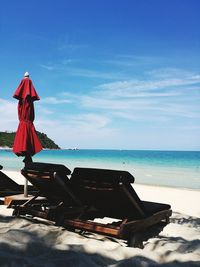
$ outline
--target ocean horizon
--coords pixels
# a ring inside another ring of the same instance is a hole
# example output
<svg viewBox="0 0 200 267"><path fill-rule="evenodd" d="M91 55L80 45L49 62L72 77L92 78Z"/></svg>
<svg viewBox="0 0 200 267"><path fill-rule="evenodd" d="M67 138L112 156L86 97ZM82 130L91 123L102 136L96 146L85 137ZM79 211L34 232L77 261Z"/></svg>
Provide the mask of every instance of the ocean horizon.
<svg viewBox="0 0 200 267"><path fill-rule="evenodd" d="M129 171L135 178L135 183L142 184L163 186L193 189L200 189L200 151L181 151L159 150L138 150L112 149L63 149L59 150L44 150L32 157L34 162L44 162L62 164L66 165L72 172L75 167L84 167L99 168L123 170ZM24 157L18 157L9 149L0 149L0 165L2 165L4 170L19 171L23 168L24 164L22 161Z"/></svg>

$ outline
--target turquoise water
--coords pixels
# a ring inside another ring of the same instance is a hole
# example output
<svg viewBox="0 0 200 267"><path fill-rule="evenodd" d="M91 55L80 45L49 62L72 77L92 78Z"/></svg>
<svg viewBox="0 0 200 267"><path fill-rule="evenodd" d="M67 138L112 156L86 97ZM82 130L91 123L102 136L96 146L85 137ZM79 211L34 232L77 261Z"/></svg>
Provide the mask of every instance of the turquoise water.
<svg viewBox="0 0 200 267"><path fill-rule="evenodd" d="M196 189L200 189L200 151L146 151L124 150L45 150L33 157L34 161L54 163L65 164L69 169L73 170L76 167L91 167L115 169L128 170L135 178L135 182L141 184L160 185ZM18 157L8 150L0 150L0 164L4 166L4 170L10 170L19 171L23 166L23 158Z"/></svg>

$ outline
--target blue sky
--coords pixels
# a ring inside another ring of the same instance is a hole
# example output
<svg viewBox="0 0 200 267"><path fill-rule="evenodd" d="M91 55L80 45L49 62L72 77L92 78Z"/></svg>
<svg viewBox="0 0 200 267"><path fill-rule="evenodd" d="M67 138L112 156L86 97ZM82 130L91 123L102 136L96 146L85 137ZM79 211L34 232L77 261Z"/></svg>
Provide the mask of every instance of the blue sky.
<svg viewBox="0 0 200 267"><path fill-rule="evenodd" d="M17 111L17 101L12 96L25 71L29 71L32 80L41 100L35 103L36 114L35 125L37 130L44 132L63 148L90 148L135 149L200 150L200 7L200 1L196 0L122 0L29 0L7 1L1 0L0 13L0 113L1 119L0 130L16 130L18 124Z"/></svg>

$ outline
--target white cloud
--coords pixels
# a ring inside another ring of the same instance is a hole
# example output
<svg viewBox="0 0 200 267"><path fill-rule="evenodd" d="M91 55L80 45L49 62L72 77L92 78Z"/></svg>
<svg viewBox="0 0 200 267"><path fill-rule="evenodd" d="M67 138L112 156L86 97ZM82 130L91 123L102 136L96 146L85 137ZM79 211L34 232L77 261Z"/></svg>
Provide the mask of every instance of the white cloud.
<svg viewBox="0 0 200 267"><path fill-rule="evenodd" d="M37 125L41 125L43 127L48 127L46 126L53 127L61 127L58 125L66 125L67 128L74 129L78 129L82 131L87 132L104 128L105 127L109 124L110 120L107 116L99 115L95 113L86 113L70 115L64 113L60 115L60 117L56 119L58 120L54 120L50 118L43 116L39 116L37 120Z"/></svg>
<svg viewBox="0 0 200 267"><path fill-rule="evenodd" d="M112 64L114 66L119 66L128 68L131 67L131 68L134 67L150 65L154 64L164 59L159 57L144 56L132 55L122 54L120 55L116 55L114 58L110 59L104 61L104 63L108 64Z"/></svg>
<svg viewBox="0 0 200 267"><path fill-rule="evenodd" d="M90 113L86 114L83 114L69 117L68 120L69 123L74 126L75 124L77 128L81 127L82 128L84 127L86 131L90 130L96 128L94 129L99 129L105 127L110 121L110 119L108 117L99 115L94 113Z"/></svg>
<svg viewBox="0 0 200 267"><path fill-rule="evenodd" d="M77 117L73 119L74 124L87 125L86 115L79 116L77 112L84 114L89 112L92 114L102 115L108 118L108 116L111 123L117 119L136 120L140 120L144 122L149 121L164 121L175 120L175 118L187 118L196 119L200 117L200 108L197 100L200 99L199 89L198 85L199 79L199 75L195 76L191 73L189 77L176 79L177 78L149 80L137 80L121 81L113 83L108 83L100 85L86 95L66 92L59 93L57 96L43 99L40 106L43 107L45 112L39 112L42 113L55 113L54 116L60 117L59 112L49 106L46 109L46 104L52 104L73 103L73 109L77 104L78 111L70 108L70 112L77 114ZM65 108L69 114L69 106L67 105L62 107L62 113L65 113ZM92 120L91 117L87 120L92 121L94 125L100 123L98 120ZM72 119L68 116L68 122ZM91 127L88 124L88 129Z"/></svg>
<svg viewBox="0 0 200 267"><path fill-rule="evenodd" d="M42 99L41 99L40 103L43 104L51 104L55 105L58 104L71 103L72 101L73 100L66 99L62 99L54 97L47 97Z"/></svg>
<svg viewBox="0 0 200 267"><path fill-rule="evenodd" d="M147 71L146 74L150 77L156 79L160 79L179 78L179 79L192 78L194 74L195 77L196 75L190 71L181 69L173 68L166 67L168 68L164 68L154 69L150 71Z"/></svg>
<svg viewBox="0 0 200 267"><path fill-rule="evenodd" d="M51 64L48 65L44 64L40 64L40 68L41 67L49 71L55 70L57 68L56 65L49 65Z"/></svg>
<svg viewBox="0 0 200 267"><path fill-rule="evenodd" d="M0 98L0 114L1 118L0 129L2 131L10 130L12 131L16 130L18 123L18 118L17 105L16 101L10 101L3 99Z"/></svg>
<svg viewBox="0 0 200 267"><path fill-rule="evenodd" d="M60 73L59 74L71 76L76 76L90 78L96 78L110 80L116 80L120 78L123 79L128 77L128 75L125 75L124 72L120 71L103 71L87 68L85 67L83 68L75 66L70 66L70 64L74 62L73 60L69 59L63 60L54 64L48 63L50 64L40 64L40 67L49 71L57 71Z"/></svg>
<svg viewBox="0 0 200 267"><path fill-rule="evenodd" d="M42 64L38 65L44 69L48 70L49 71L58 70L62 69L61 67L69 64L73 62L73 60L71 59L64 59L60 62L62 63L54 63Z"/></svg>
<svg viewBox="0 0 200 267"><path fill-rule="evenodd" d="M110 120L108 117L99 115L94 113L83 113L85 114L73 115L65 115L65 114L58 119L54 120L49 118L42 117L38 118L35 124L38 130L45 132L63 148L74 147L82 148L93 147L97 147L97 144L105 144L105 148L113 137L114 139L118 134L118 130L109 126Z"/></svg>
<svg viewBox="0 0 200 267"><path fill-rule="evenodd" d="M75 76L79 76L89 78L95 78L106 79L110 80L113 79L115 80L120 78L124 78L124 74L123 74L119 72L111 72L109 71L105 72L92 69L83 68L73 67L62 67L61 69L68 73L68 75Z"/></svg>
<svg viewBox="0 0 200 267"><path fill-rule="evenodd" d="M105 90L110 90L119 92L123 92L122 91L126 94L127 90L129 92L141 91L140 92L146 91L150 91L158 89L160 90L171 87L182 86L190 85L195 84L193 85L200 83L200 77L196 76L195 78L190 76L191 77L181 78L160 79L158 80L135 80L119 81L110 83L106 83L98 86L98 88Z"/></svg>
<svg viewBox="0 0 200 267"><path fill-rule="evenodd" d="M81 99L81 104L85 107L93 108L97 109L112 110L123 110L130 109L135 106L133 106L133 102L132 100L116 99L112 99L104 97L101 98L97 96L83 96Z"/></svg>

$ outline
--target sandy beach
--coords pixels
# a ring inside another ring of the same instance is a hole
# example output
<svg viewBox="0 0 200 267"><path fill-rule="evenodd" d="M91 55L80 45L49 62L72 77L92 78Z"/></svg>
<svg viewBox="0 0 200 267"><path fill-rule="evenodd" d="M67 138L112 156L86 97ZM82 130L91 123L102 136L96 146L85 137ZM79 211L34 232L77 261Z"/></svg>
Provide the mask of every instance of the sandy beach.
<svg viewBox="0 0 200 267"><path fill-rule="evenodd" d="M134 187L140 198L145 200L171 204L173 212L170 222L158 236L145 240L143 249L127 247L126 241L114 239L100 235L89 233L81 234L67 231L64 228L55 226L50 222L29 218L30 219L16 218L12 217L12 209L8 209L2 205L0 207L0 266L94 266L116 266L120 267L139 266L200 266L200 190L191 190L165 187L151 186L135 184ZM23 184L25 179L18 173L5 171L7 175L17 182Z"/></svg>

